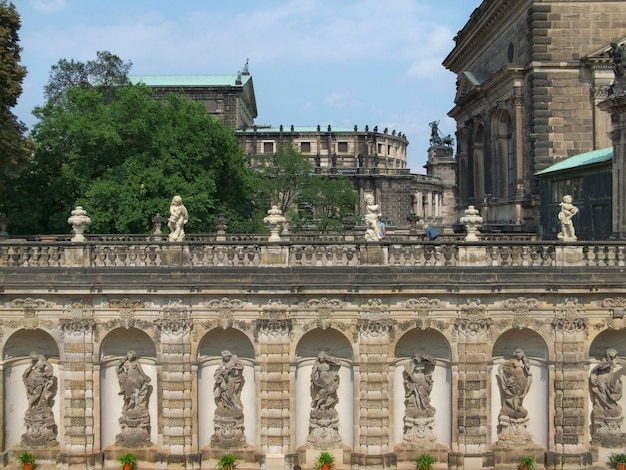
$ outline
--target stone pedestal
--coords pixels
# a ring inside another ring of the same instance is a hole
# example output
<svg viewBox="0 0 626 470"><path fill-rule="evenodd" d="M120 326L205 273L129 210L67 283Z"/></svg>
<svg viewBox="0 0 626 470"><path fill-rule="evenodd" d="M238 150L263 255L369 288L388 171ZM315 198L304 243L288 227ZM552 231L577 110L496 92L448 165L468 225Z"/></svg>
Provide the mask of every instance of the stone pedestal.
<svg viewBox="0 0 626 470"><path fill-rule="evenodd" d="M527 431L528 417L516 419L501 415L499 418L499 430L497 446L500 448L525 448L533 446L533 439L531 434Z"/></svg>
<svg viewBox="0 0 626 470"><path fill-rule="evenodd" d="M270 265L286 266L288 263L289 254L289 250L287 246L266 246L261 248L261 264L265 266Z"/></svg>
<svg viewBox="0 0 626 470"><path fill-rule="evenodd" d="M459 246L458 251L458 262L459 266L485 266L487 258L487 251L485 247L469 247Z"/></svg>
<svg viewBox="0 0 626 470"><path fill-rule="evenodd" d="M164 247L162 252L161 259L161 265L166 266L180 266L189 263L190 257L189 247L179 245L170 247L168 246Z"/></svg>
<svg viewBox="0 0 626 470"><path fill-rule="evenodd" d="M387 247L376 244L368 244L361 247L360 255L361 257L361 264L372 265L383 265L387 264Z"/></svg>
<svg viewBox="0 0 626 470"><path fill-rule="evenodd" d="M583 260L583 248L578 246L556 246L555 251L557 265L564 266L573 266L580 265Z"/></svg>
<svg viewBox="0 0 626 470"><path fill-rule="evenodd" d="M593 418L593 431L592 444L604 447L624 448L626 435L621 430L621 424L623 420L623 416L613 417Z"/></svg>

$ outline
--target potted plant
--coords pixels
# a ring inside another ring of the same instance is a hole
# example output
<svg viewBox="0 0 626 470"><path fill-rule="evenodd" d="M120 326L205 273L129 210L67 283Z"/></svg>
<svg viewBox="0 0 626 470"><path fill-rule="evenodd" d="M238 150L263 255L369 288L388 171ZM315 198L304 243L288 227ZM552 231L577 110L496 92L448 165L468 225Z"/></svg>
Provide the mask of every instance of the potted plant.
<svg viewBox="0 0 626 470"><path fill-rule="evenodd" d="M535 466L535 461L534 457L530 456L525 456L521 458L521 461L519 466L520 470L532 470Z"/></svg>
<svg viewBox="0 0 626 470"><path fill-rule="evenodd" d="M236 461L236 457L232 454L225 454L219 458L218 463L217 461L217 466L219 470L232 470L234 466Z"/></svg>
<svg viewBox="0 0 626 470"><path fill-rule="evenodd" d="M27 451L23 451L17 458L18 463L22 464L24 470L32 470L35 460L34 456L29 452Z"/></svg>
<svg viewBox="0 0 626 470"><path fill-rule="evenodd" d="M320 453L317 459L316 464L316 469L321 470L330 470L334 465L335 458L332 453L324 451Z"/></svg>
<svg viewBox="0 0 626 470"><path fill-rule="evenodd" d="M120 455L118 460L122 465L122 469L125 470L132 470L136 462L136 458L134 454L130 453L127 452Z"/></svg>
<svg viewBox="0 0 626 470"><path fill-rule="evenodd" d="M429 453L423 453L418 456L416 462L416 469L419 470L432 470L435 460Z"/></svg>
<svg viewBox="0 0 626 470"><path fill-rule="evenodd" d="M612 453L609 458L611 464L615 469L620 470L626 470L626 454L622 453Z"/></svg>

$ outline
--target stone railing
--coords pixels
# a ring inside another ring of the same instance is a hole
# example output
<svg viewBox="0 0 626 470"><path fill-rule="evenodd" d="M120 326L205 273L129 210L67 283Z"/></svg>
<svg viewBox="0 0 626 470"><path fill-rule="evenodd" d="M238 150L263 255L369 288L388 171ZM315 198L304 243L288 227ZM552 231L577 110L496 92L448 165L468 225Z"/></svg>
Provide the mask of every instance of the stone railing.
<svg viewBox="0 0 626 470"><path fill-rule="evenodd" d="M245 267L283 266L293 267L310 266L380 266L417 267L421 266L466 267L511 267L534 266L549 267L572 266L618 267L626 265L626 242L613 241L564 243L552 241L493 241L467 242L459 241L427 242L416 240L387 240L376 242L323 240L317 241L282 240L274 243L252 237L248 240L208 241L188 241L177 243L150 240L145 237L131 240L88 240L80 243L64 241L31 241L7 240L0 242L0 269L38 267L122 268L143 267L215 267L222 266Z"/></svg>

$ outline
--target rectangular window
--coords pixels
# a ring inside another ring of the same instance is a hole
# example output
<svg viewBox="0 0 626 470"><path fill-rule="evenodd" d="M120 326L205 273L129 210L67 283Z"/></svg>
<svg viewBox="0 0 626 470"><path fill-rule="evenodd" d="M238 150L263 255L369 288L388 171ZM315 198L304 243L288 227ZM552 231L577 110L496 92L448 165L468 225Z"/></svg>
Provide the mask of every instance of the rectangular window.
<svg viewBox="0 0 626 470"><path fill-rule="evenodd" d="M381 155L383 151L383 144L379 143L377 145L377 151L378 155Z"/></svg>
<svg viewBox="0 0 626 470"><path fill-rule="evenodd" d="M309 142L301 142L300 145L300 152L303 153L310 153L311 151L311 143Z"/></svg>
<svg viewBox="0 0 626 470"><path fill-rule="evenodd" d="M274 142L263 142L263 153L267 154L271 154L274 153Z"/></svg>
<svg viewBox="0 0 626 470"><path fill-rule="evenodd" d="M348 142L338 142L337 145L337 152L340 153L347 153L348 151Z"/></svg>

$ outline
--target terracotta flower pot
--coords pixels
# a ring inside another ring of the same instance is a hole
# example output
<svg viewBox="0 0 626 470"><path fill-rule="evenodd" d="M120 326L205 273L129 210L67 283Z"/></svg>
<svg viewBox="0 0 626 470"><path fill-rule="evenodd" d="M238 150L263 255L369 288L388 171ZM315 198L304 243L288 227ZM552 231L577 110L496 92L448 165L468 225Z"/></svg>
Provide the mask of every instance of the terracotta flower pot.
<svg viewBox="0 0 626 470"><path fill-rule="evenodd" d="M132 470L132 465L127 463L123 465L123 470Z"/></svg>
<svg viewBox="0 0 626 470"><path fill-rule="evenodd" d="M616 468L618 470L626 470L626 464L624 463L617 463Z"/></svg>
<svg viewBox="0 0 626 470"><path fill-rule="evenodd" d="M321 470L330 470L330 468L331 468L329 464L324 464L322 465L321 466Z"/></svg>
<svg viewBox="0 0 626 470"><path fill-rule="evenodd" d="M33 465L30 463L24 463L23 465L23 469L26 470L31 470L33 469Z"/></svg>

